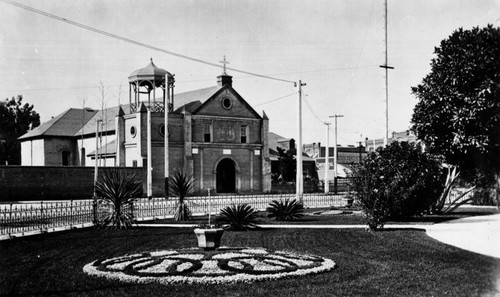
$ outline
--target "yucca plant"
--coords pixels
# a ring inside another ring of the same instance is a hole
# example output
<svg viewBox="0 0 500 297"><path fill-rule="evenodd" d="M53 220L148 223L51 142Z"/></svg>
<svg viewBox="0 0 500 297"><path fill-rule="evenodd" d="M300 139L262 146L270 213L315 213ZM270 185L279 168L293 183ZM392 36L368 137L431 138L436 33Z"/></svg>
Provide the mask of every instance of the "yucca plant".
<svg viewBox="0 0 500 297"><path fill-rule="evenodd" d="M180 171L175 171L171 179L169 184L169 188L171 193L178 198L178 199L174 207L174 221L184 221L190 219L192 214L190 209L189 204L186 198L193 190L193 186L194 180L192 177L188 177L184 172Z"/></svg>
<svg viewBox="0 0 500 297"><path fill-rule="evenodd" d="M248 204L240 204L236 205L234 204L221 209L219 217L217 218L217 222L223 224L230 224L230 230L237 231L241 231L246 230L257 227L258 220L257 217L257 213L253 207Z"/></svg>
<svg viewBox="0 0 500 297"><path fill-rule="evenodd" d="M288 199L283 200L273 200L266 209L268 213L268 218L273 218L277 221L292 221L298 219L302 217L304 208L302 203L301 203L295 199L290 200Z"/></svg>
<svg viewBox="0 0 500 297"><path fill-rule="evenodd" d="M109 227L119 229L125 229L132 226L134 220L132 210L132 204L137 198L142 196L142 182L132 174L125 174L117 169L107 169L103 171L101 178L96 181L95 189L96 195L100 203L107 212L104 217L97 221L97 225L100 227Z"/></svg>

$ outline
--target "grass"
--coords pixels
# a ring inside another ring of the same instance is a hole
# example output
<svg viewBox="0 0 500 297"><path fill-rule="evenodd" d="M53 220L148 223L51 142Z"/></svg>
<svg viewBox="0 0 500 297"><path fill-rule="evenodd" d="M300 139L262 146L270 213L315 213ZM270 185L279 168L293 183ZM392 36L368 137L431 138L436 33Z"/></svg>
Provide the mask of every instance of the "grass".
<svg viewBox="0 0 500 297"><path fill-rule="evenodd" d="M259 211L257 214L258 218L258 224L265 225L271 224L282 225L365 225L366 223L364 217L359 208L336 208L332 209L328 208L322 208L318 209L305 209L303 217L294 221L277 221L267 217L267 212L263 211ZM450 220L466 217L472 215L481 215L477 213L466 213L455 213L443 215L424 215L420 217L416 217L403 221L393 221L387 222L387 225L396 224L415 224L413 225L439 223ZM175 221L172 219L160 219L152 221L141 221L140 224L199 224L208 222L208 216L196 216L188 221ZM324 212L336 209L345 213L326 215L319 215L318 213ZM212 221L216 221L216 216L212 216Z"/></svg>
<svg viewBox="0 0 500 297"><path fill-rule="evenodd" d="M82 266L99 258L107 258L139 252L194 247L197 243L191 228L135 228L130 230L104 230L86 229L39 235L0 242L0 295L130 296L328 296L493 296L500 293L496 285L500 269L500 260L476 254L443 244L427 236L424 231L406 230L397 230L378 232L349 229L267 229L245 232L225 232L222 239L222 245L260 247L277 250L286 250L326 257L335 261L338 266L335 270L323 274L250 284L214 285L177 285L165 286L157 284L128 284L89 276L83 273Z"/></svg>

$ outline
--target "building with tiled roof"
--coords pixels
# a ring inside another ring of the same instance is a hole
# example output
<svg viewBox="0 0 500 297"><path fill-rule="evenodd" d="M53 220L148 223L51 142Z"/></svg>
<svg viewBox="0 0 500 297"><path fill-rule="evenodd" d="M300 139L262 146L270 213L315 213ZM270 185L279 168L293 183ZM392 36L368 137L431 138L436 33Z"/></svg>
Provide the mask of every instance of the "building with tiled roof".
<svg viewBox="0 0 500 297"><path fill-rule="evenodd" d="M174 76L167 71L159 68L152 61L147 66L131 73L129 77L129 103L101 110L83 109L69 109L20 137L22 152L22 165L43 166L93 166L98 162L100 166L141 167L148 171L148 196L165 194L165 181L178 169L195 178L195 192L206 192L208 188L217 193L238 192L269 192L271 188L271 170L268 139L269 120L265 114L260 115L232 88L232 77L224 73L218 77L216 86L178 94L174 94ZM167 129L168 141L164 140Z"/></svg>

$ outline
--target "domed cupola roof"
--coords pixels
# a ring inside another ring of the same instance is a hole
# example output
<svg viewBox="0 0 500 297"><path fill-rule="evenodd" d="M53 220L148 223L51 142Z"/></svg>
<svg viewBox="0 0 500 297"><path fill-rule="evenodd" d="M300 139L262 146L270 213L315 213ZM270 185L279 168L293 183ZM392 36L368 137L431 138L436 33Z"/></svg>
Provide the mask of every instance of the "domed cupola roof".
<svg viewBox="0 0 500 297"><path fill-rule="evenodd" d="M129 82L140 81L149 81L164 82L164 78L168 73L169 78L173 78L173 75L171 74L167 71L163 69L157 67L153 62L152 57L150 62L146 67L133 71L128 78Z"/></svg>

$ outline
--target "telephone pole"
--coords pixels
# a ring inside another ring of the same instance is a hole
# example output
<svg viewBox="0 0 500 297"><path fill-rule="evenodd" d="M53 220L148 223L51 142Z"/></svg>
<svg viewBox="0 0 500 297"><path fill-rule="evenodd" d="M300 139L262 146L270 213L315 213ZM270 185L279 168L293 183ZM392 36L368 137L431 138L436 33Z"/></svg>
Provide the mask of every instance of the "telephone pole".
<svg viewBox="0 0 500 297"><path fill-rule="evenodd" d="M300 80L294 85L298 87L298 100L299 98L298 105L298 137L296 145L296 197L298 201L303 202L303 171L302 166L303 168L302 157L302 87L307 85Z"/></svg>
<svg viewBox="0 0 500 297"><path fill-rule="evenodd" d="M337 118L340 118L344 116L342 115L332 115L334 116L330 116L330 118L334 118L334 128L335 132L334 141L334 193L337 194L337 188L338 190L337 183L337 160L338 156L337 151Z"/></svg>
<svg viewBox="0 0 500 297"><path fill-rule="evenodd" d="M388 12L387 0L385 0L385 13L384 17L385 21L385 63L386 64L378 66L385 69L385 87L386 91L385 110L385 127L384 146L388 146L388 138L389 134L388 121L389 116L388 103L388 70L390 69L394 69L394 67L388 65L388 32L387 34L388 15L387 10Z"/></svg>
<svg viewBox="0 0 500 297"><path fill-rule="evenodd" d="M329 130L331 123L327 122L325 122L324 125L326 125L326 141L325 160L325 167L324 165L325 170L324 181L324 193L327 194L329 193L329 182L328 177L329 165Z"/></svg>

